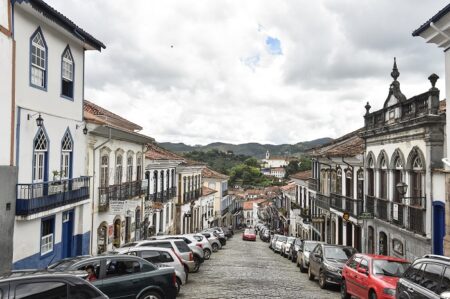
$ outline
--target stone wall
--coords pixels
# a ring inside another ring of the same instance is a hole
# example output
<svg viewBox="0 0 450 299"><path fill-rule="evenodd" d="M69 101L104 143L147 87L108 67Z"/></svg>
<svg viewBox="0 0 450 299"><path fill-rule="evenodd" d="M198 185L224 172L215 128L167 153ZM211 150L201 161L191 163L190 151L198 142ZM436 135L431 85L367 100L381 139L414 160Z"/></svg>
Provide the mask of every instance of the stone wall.
<svg viewBox="0 0 450 299"><path fill-rule="evenodd" d="M2 272L11 270L13 251L13 239L16 202L16 198L17 168L9 166L0 166L0 233L2 244L2 254L0 254L0 273Z"/></svg>

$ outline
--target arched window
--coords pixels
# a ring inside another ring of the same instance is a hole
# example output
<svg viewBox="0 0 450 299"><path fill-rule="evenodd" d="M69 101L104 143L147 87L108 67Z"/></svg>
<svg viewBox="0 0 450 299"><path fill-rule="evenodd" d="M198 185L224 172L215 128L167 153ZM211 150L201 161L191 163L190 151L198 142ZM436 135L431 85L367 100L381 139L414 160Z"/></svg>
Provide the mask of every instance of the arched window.
<svg viewBox="0 0 450 299"><path fill-rule="evenodd" d="M416 149L412 154L411 160L411 164L410 187L411 197L413 198L413 202L410 204L418 204L420 198L424 196L424 162L422 157Z"/></svg>
<svg viewBox="0 0 450 299"><path fill-rule="evenodd" d="M142 158L140 154L137 155L136 164L137 164L136 169L136 179L137 181L141 181L142 179Z"/></svg>
<svg viewBox="0 0 450 299"><path fill-rule="evenodd" d="M388 196L387 191L387 183L388 185L387 178L387 162L385 157L386 156L382 154L380 158L381 159L379 164L380 166L379 174L380 176L380 181L379 196L384 199L387 199Z"/></svg>
<svg viewBox="0 0 450 299"><path fill-rule="evenodd" d="M158 191L158 172L155 170L153 173L153 192L155 195L155 197Z"/></svg>
<svg viewBox="0 0 450 299"><path fill-rule="evenodd" d="M398 191L396 185L401 182L403 181L403 175L404 163L403 161L401 152L397 149L394 153L392 162L391 163L393 169L392 170L393 180L394 180L392 188L393 192L393 200L396 202L401 202L402 198L401 199L401 195Z"/></svg>
<svg viewBox="0 0 450 299"><path fill-rule="evenodd" d="M126 176L127 182L131 182L133 177L133 157L130 153L127 158L127 178Z"/></svg>
<svg viewBox="0 0 450 299"><path fill-rule="evenodd" d="M104 153L101 157L100 174L100 183L101 187L108 187L109 185L109 155L108 153Z"/></svg>
<svg viewBox="0 0 450 299"><path fill-rule="evenodd" d="M362 200L364 196L364 174L363 169L359 169L357 172L357 198L358 200Z"/></svg>
<svg viewBox="0 0 450 299"><path fill-rule="evenodd" d="M72 163L73 143L72 138L69 130L67 130L62 140L61 145L61 179L67 179L72 177Z"/></svg>
<svg viewBox="0 0 450 299"><path fill-rule="evenodd" d="M61 73L61 92L62 96L72 99L73 99L74 93L74 62L72 54L70 50L69 46L67 46L62 55L61 68L62 68Z"/></svg>
<svg viewBox="0 0 450 299"><path fill-rule="evenodd" d="M116 156L116 160L115 177L115 184L120 184L122 183L123 169L123 157L121 153L118 153Z"/></svg>
<svg viewBox="0 0 450 299"><path fill-rule="evenodd" d="M350 197L350 198L353 197L353 172L351 169L347 169L345 172L345 185L346 189L345 192L345 196Z"/></svg>
<svg viewBox="0 0 450 299"><path fill-rule="evenodd" d="M336 171L336 193L340 195L342 195L342 171L340 167L338 167Z"/></svg>
<svg viewBox="0 0 450 299"><path fill-rule="evenodd" d="M169 183L170 185L170 171L168 170L166 170L166 179L167 177L166 182L166 190L169 190L170 186Z"/></svg>
<svg viewBox="0 0 450 299"><path fill-rule="evenodd" d="M173 169L171 170L172 182L172 187L175 187L175 170Z"/></svg>
<svg viewBox="0 0 450 299"><path fill-rule="evenodd" d="M41 30L39 27L31 37L31 44L30 48L31 52L30 71L30 75L31 85L39 88L46 89L47 85L47 46Z"/></svg>
<svg viewBox="0 0 450 299"><path fill-rule="evenodd" d="M374 158L371 156L370 155L367 165L368 165L367 172L367 193L369 196L373 196L375 195L374 192L375 181L374 168L375 163L374 162Z"/></svg>
<svg viewBox="0 0 450 299"><path fill-rule="evenodd" d="M331 193L336 193L336 170L334 169L332 169L330 174L331 176Z"/></svg>
<svg viewBox="0 0 450 299"><path fill-rule="evenodd" d="M48 160L48 156L47 158L49 143L47 137L43 128L41 127L38 132L34 140L33 178L34 183L38 182L42 182L47 180L48 171L47 166Z"/></svg>

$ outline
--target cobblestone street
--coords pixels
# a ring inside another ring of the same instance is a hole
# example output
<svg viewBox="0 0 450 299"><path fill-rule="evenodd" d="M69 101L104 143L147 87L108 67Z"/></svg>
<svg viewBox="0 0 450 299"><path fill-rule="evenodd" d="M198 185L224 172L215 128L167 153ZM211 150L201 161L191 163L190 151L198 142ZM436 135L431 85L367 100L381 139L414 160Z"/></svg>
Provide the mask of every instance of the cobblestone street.
<svg viewBox="0 0 450 299"><path fill-rule="evenodd" d="M188 284L182 287L179 298L325 298L330 299L339 298L339 289L336 287L326 290L319 289L317 281L309 281L306 274L301 273L294 263L287 259L272 252L268 247L268 243L264 243L258 237L256 242L242 241L242 236L240 232L235 234L233 238L229 240L224 248L217 253L213 254L211 258L203 264L199 272L190 274Z"/></svg>

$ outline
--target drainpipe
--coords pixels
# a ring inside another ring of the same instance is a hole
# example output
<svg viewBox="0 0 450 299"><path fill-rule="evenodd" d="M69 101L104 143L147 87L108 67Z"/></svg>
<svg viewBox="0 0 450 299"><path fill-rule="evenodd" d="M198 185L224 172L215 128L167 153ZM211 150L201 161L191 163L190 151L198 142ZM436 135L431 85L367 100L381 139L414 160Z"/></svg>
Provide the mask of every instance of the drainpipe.
<svg viewBox="0 0 450 299"><path fill-rule="evenodd" d="M93 180L92 184L93 188L93 192L91 208L91 247L90 254L93 255L93 237L94 225L94 221L95 195L94 197L95 191L95 151L99 148L111 141L111 129L109 126L109 135L107 140L99 145L93 149L93 176L92 174ZM107 237L109 236L106 236L105 240L107 243ZM108 235L108 230L107 233Z"/></svg>

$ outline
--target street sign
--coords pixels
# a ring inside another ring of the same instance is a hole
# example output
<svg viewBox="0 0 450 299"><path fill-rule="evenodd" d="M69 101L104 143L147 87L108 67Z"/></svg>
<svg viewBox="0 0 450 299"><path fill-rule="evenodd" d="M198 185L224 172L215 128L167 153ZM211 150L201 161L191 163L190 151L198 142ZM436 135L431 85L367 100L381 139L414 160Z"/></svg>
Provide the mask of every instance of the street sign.
<svg viewBox="0 0 450 299"><path fill-rule="evenodd" d="M323 217L321 216L319 217L312 217L311 220L313 223L323 223L325 221Z"/></svg>
<svg viewBox="0 0 450 299"><path fill-rule="evenodd" d="M342 218L346 221L348 221L350 217L349 213L348 212L344 212Z"/></svg>
<svg viewBox="0 0 450 299"><path fill-rule="evenodd" d="M373 219L374 217L372 213L370 212L362 212L359 216L358 218L362 220Z"/></svg>

